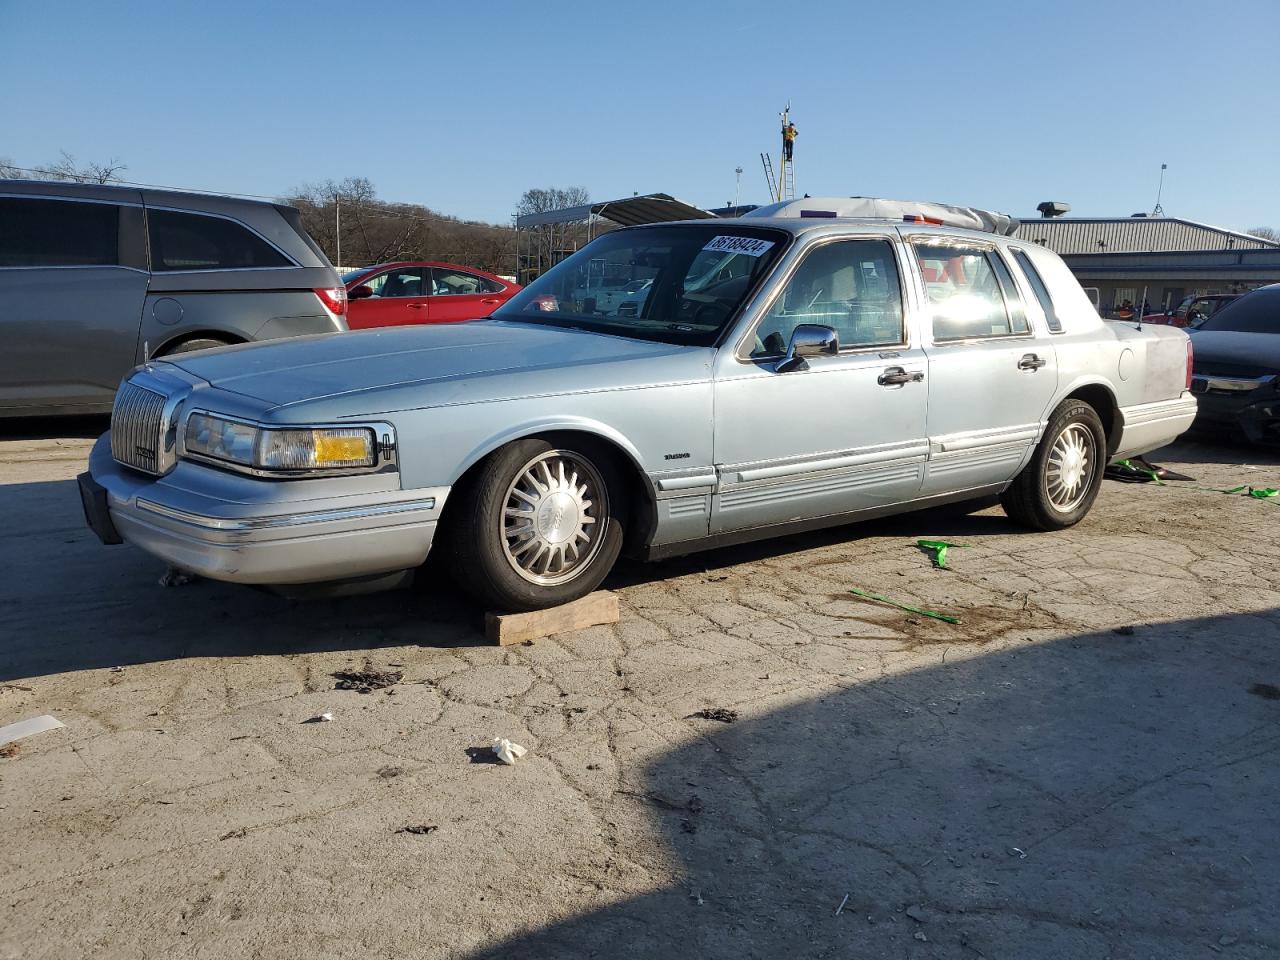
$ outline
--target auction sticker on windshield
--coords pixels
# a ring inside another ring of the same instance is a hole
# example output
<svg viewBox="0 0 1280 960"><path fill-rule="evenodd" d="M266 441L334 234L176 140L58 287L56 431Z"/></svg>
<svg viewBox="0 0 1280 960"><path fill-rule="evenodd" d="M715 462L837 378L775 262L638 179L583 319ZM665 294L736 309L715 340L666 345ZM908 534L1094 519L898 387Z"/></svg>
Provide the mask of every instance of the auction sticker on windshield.
<svg viewBox="0 0 1280 960"><path fill-rule="evenodd" d="M753 257L759 257L769 251L774 246L774 241L743 236L721 235L715 237L704 246L703 250L717 252L741 254Z"/></svg>

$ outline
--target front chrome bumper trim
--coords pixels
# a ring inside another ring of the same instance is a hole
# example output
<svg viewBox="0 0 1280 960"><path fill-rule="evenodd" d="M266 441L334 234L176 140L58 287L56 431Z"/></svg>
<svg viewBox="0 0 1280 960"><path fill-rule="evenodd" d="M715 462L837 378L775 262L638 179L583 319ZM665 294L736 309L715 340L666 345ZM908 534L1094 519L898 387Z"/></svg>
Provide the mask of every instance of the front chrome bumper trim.
<svg viewBox="0 0 1280 960"><path fill-rule="evenodd" d="M432 498L274 516L264 516L235 519L217 517L185 511L144 499L138 498L135 502L138 509L180 522L205 529L229 532L243 532L286 528L308 524L365 519L409 512L434 509L436 501Z"/></svg>

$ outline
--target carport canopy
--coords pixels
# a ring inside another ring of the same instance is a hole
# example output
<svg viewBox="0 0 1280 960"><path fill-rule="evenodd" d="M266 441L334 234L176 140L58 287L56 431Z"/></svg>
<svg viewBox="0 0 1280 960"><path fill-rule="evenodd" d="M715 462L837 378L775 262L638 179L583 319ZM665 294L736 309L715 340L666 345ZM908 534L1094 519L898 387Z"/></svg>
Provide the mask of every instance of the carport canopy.
<svg viewBox="0 0 1280 960"><path fill-rule="evenodd" d="M691 205L664 193L654 193L646 195L582 205L520 216L516 220L516 228L528 228L552 224L583 222L597 216L623 226L694 219L714 218L714 214Z"/></svg>

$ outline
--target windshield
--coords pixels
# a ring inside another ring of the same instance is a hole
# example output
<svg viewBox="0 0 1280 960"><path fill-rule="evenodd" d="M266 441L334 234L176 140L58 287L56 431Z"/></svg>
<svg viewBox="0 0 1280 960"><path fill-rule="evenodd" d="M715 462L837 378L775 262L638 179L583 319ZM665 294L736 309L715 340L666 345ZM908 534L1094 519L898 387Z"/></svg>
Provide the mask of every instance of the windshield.
<svg viewBox="0 0 1280 960"><path fill-rule="evenodd" d="M1228 303L1196 326L1197 330L1280 334L1280 287L1259 290Z"/></svg>
<svg viewBox="0 0 1280 960"><path fill-rule="evenodd" d="M341 275L341 280L344 285L348 285L352 282L372 272L373 268L362 268L349 271Z"/></svg>
<svg viewBox="0 0 1280 960"><path fill-rule="evenodd" d="M788 235L780 231L714 223L625 228L602 236L544 274L492 314L494 320L553 324L624 336L699 346L713 345L760 278L769 270L786 244Z"/></svg>

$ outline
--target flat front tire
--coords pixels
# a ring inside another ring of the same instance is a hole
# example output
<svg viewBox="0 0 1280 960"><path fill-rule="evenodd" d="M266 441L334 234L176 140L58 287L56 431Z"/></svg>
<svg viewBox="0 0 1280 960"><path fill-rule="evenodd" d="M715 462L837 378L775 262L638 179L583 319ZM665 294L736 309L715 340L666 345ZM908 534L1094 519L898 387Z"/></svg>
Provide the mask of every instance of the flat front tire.
<svg viewBox="0 0 1280 960"><path fill-rule="evenodd" d="M1058 406L1051 417L1044 435L1031 460L1001 497L1002 506L1009 517L1024 526L1045 531L1063 529L1074 525L1086 516L1098 493L1103 477L1106 455L1106 437L1101 421L1093 407L1084 401L1069 399Z"/></svg>
<svg viewBox="0 0 1280 960"><path fill-rule="evenodd" d="M578 441L556 444L539 437L510 443L490 456L469 489L464 490L450 531L460 584L487 606L502 612L541 609L570 602L593 591L610 571L622 547L623 531L616 502L622 488L608 452Z"/></svg>

